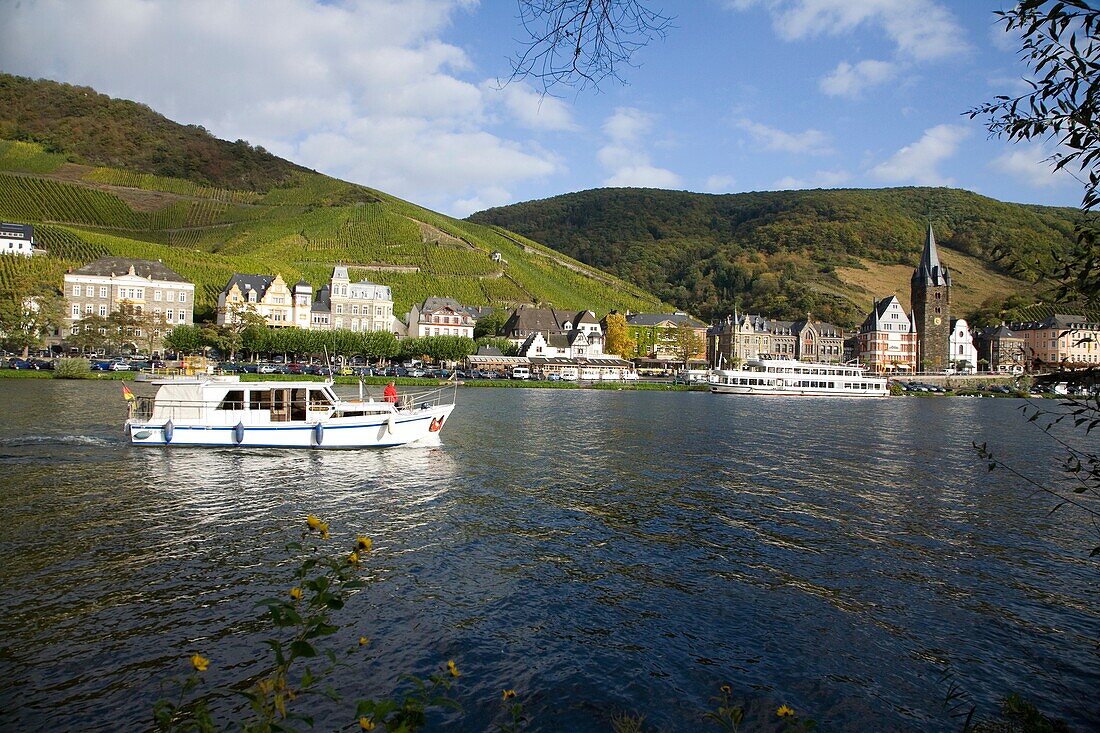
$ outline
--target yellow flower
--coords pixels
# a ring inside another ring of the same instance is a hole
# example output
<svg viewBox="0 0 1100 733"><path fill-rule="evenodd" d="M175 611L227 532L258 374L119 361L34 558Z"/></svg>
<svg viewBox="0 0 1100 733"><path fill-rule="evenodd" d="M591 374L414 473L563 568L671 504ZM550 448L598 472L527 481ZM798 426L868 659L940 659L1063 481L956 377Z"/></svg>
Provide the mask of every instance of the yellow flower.
<svg viewBox="0 0 1100 733"><path fill-rule="evenodd" d="M502 699L505 701L516 697L516 693L514 689L507 689L503 690Z"/></svg>
<svg viewBox="0 0 1100 733"><path fill-rule="evenodd" d="M357 565L359 562L359 556L357 552L351 552L348 557L349 564L353 565Z"/></svg>
<svg viewBox="0 0 1100 733"><path fill-rule="evenodd" d="M300 587L292 587L289 593L292 598L296 601L301 600L303 596L303 593Z"/></svg>
<svg viewBox="0 0 1100 733"><path fill-rule="evenodd" d="M777 716L785 718L786 717L791 717L795 715L795 711L787 705L781 705L777 710Z"/></svg>
<svg viewBox="0 0 1100 733"><path fill-rule="evenodd" d="M725 695L732 695L732 689L730 685L722 685L719 690Z"/></svg>
<svg viewBox="0 0 1100 733"><path fill-rule="evenodd" d="M361 729L366 731L370 731L375 729L376 725L372 720L366 717L360 717L358 722Z"/></svg>
<svg viewBox="0 0 1100 733"><path fill-rule="evenodd" d="M309 514L306 519L308 525L311 530L317 530L321 527L322 523L320 519L313 514Z"/></svg>
<svg viewBox="0 0 1100 733"><path fill-rule="evenodd" d="M451 675L456 678L460 676L460 674L454 661L450 659L447 663L447 667Z"/></svg>
<svg viewBox="0 0 1100 733"><path fill-rule="evenodd" d="M203 672L207 670L210 660L196 653L190 659L193 666L196 671Z"/></svg>
<svg viewBox="0 0 1100 733"><path fill-rule="evenodd" d="M319 530L322 538L327 540L329 537L329 526L327 522L321 522L319 526Z"/></svg>
<svg viewBox="0 0 1100 733"><path fill-rule="evenodd" d="M371 552L373 543L371 538L363 536L358 536L356 541L357 549L366 552Z"/></svg>
<svg viewBox="0 0 1100 733"><path fill-rule="evenodd" d="M360 638L359 636L359 645L361 646L365 646L369 643L369 639L365 636L361 636Z"/></svg>

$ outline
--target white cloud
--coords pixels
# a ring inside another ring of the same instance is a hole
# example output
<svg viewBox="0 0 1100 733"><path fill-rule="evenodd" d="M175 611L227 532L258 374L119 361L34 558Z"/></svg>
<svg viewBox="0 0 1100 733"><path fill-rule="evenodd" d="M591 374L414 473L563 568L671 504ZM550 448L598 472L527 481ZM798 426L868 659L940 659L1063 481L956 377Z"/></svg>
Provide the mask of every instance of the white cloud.
<svg viewBox="0 0 1100 733"><path fill-rule="evenodd" d="M653 166L646 149L650 146L645 139L653 127L654 117L636 108L621 107L616 109L613 115L604 121L603 130L610 140L597 151L597 161L611 173L602 184L607 186L628 187L679 188L682 184L680 176L669 170Z"/></svg>
<svg viewBox="0 0 1100 733"><path fill-rule="evenodd" d="M1042 188L1050 187L1065 181L1070 175L1064 171L1054 171L1053 164L1049 159L1052 154L1044 145L1017 145L991 162L991 167L996 171L1009 175L1018 181L1031 187Z"/></svg>
<svg viewBox="0 0 1100 733"><path fill-rule="evenodd" d="M710 175L707 179L704 186L704 192L721 193L729 192L733 187L736 181L732 176L724 175Z"/></svg>
<svg viewBox="0 0 1100 733"><path fill-rule="evenodd" d="M455 217L466 217L473 213L512 202L512 195L506 190L495 186L491 186L478 191L472 198L456 200L451 207Z"/></svg>
<svg viewBox="0 0 1100 733"><path fill-rule="evenodd" d="M826 95L856 98L866 88L887 82L895 77L897 72L897 65L889 62L867 59L853 65L847 62L840 62L835 70L820 80L819 87Z"/></svg>
<svg viewBox="0 0 1100 733"><path fill-rule="evenodd" d="M894 44L899 55L916 60L928 60L952 56L968 48L964 32L950 12L934 0L757 0L729 0L725 6L740 11L759 6L765 7L771 15L776 33L785 40L793 41L824 35L837 35L850 32L862 26L873 27L882 33Z"/></svg>
<svg viewBox="0 0 1100 733"><path fill-rule="evenodd" d="M788 176L780 179L774 183L774 188L778 190L810 189L821 188L834 188L842 186L850 181L852 177L848 171L843 170L829 171L819 170L808 178L799 178Z"/></svg>
<svg viewBox="0 0 1100 733"><path fill-rule="evenodd" d="M579 128L573 119L570 108L560 99L536 92L526 84L515 82L500 88L494 80L482 84L488 98L500 100L514 119L527 128L539 130L564 131L575 131Z"/></svg>
<svg viewBox="0 0 1100 733"><path fill-rule="evenodd" d="M833 152L828 143L828 138L823 132L813 129L809 129L799 133L791 133L745 119L737 121L737 126L747 131L755 141L766 149L783 152L813 155L825 155Z"/></svg>
<svg viewBox="0 0 1100 733"><path fill-rule="evenodd" d="M106 0L84 3L41 0L0 7L0 22L7 31L2 64L7 72L89 85L106 94L138 100L179 122L201 124L221 138L250 140L300 164L429 205L449 206L453 200L493 195L516 182L544 177L560 167L559 159L519 139L507 139L486 131L496 110L529 127L572 130L568 110L556 99L538 101L517 85L503 97L463 78L473 66L463 49L440 40L455 15L475 5L469 0L381 0L329 3L306 0L195 0L184 4L173 0Z"/></svg>
<svg viewBox="0 0 1100 733"><path fill-rule="evenodd" d="M953 185L953 179L943 176L938 170L938 165L953 156L961 143L969 134L969 130L963 126L943 124L926 130L918 141L902 148L887 160L872 169L871 174L881 180L892 183L910 183L918 185L942 186Z"/></svg>

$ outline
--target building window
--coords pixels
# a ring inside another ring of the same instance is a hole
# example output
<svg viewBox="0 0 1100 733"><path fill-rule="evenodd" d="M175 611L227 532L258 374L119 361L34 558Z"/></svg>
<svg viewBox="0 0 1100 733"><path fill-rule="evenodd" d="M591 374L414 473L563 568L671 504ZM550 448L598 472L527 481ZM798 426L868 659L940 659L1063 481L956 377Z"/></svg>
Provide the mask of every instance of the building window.
<svg viewBox="0 0 1100 733"><path fill-rule="evenodd" d="M72 318L77 319L80 317L81 313L79 304L72 304Z"/></svg>
<svg viewBox="0 0 1100 733"><path fill-rule="evenodd" d="M162 291L158 289L154 291L154 300L158 302L162 300Z"/></svg>
<svg viewBox="0 0 1100 733"><path fill-rule="evenodd" d="M186 293L182 292L181 291L178 295L178 301L181 303L185 302L186 298Z"/></svg>
<svg viewBox="0 0 1100 733"><path fill-rule="evenodd" d="M73 286L73 291L72 293L74 297L78 297L82 295L82 290L81 285L77 284Z"/></svg>
<svg viewBox="0 0 1100 733"><path fill-rule="evenodd" d="M102 298L106 298L107 296L107 286L100 286L99 289L99 297Z"/></svg>
<svg viewBox="0 0 1100 733"><path fill-rule="evenodd" d="M90 302L85 305L85 313L90 314L94 313L93 312L93 306Z"/></svg>
<svg viewBox="0 0 1100 733"><path fill-rule="evenodd" d="M167 309L166 314L166 318L169 322L173 320L174 314L174 310L172 309Z"/></svg>
<svg viewBox="0 0 1100 733"><path fill-rule="evenodd" d="M100 305L98 311L98 315L101 317L106 317L107 315L107 307L104 305Z"/></svg>

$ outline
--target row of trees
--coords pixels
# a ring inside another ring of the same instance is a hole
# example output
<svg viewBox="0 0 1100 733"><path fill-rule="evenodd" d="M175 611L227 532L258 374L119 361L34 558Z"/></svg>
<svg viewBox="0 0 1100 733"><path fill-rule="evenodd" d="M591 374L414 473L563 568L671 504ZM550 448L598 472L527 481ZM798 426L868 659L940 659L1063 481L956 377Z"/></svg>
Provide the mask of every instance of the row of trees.
<svg viewBox="0 0 1100 733"><path fill-rule="evenodd" d="M515 347L507 340L484 337L476 341L470 337L450 336L436 336L399 340L390 332L360 332L343 329L331 331L316 331L297 328L273 329L253 324L240 328L206 324L191 326L177 326L163 341L168 350L183 354L196 354L211 348L233 360L241 353L250 359L269 354L304 357L325 355L348 358L359 357L373 361L415 359L427 359L437 363L457 362L476 352L481 344L493 345L515 354Z"/></svg>

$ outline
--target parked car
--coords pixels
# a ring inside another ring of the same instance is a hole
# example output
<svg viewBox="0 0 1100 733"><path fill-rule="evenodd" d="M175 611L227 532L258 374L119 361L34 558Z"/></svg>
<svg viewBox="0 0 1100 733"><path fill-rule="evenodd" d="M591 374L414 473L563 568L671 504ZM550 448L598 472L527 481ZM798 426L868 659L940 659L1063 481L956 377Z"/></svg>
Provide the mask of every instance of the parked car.
<svg viewBox="0 0 1100 733"><path fill-rule="evenodd" d="M19 370L33 370L37 368L32 360L13 357L8 360L7 365L9 368Z"/></svg>
<svg viewBox="0 0 1100 733"><path fill-rule="evenodd" d="M132 369L131 365L128 361L118 360L113 360L109 366L109 371L129 371Z"/></svg>
<svg viewBox="0 0 1100 733"><path fill-rule="evenodd" d="M98 359L91 362L90 367L91 371L104 371L102 372L110 371L111 360L105 359Z"/></svg>

